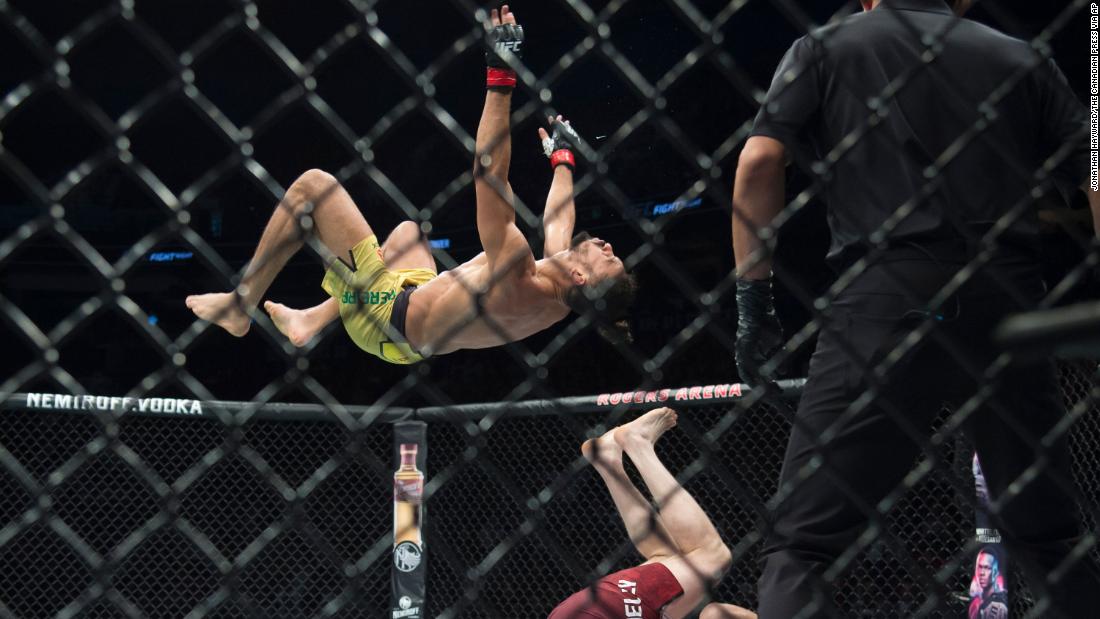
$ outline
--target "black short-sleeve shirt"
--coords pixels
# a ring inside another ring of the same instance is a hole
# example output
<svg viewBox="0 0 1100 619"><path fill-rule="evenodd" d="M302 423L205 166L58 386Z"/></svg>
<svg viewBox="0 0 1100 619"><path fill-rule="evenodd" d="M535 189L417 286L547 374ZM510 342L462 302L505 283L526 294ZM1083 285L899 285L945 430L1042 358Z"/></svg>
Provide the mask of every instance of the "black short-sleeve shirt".
<svg viewBox="0 0 1100 619"><path fill-rule="evenodd" d="M1020 248L1037 243L1038 225L1033 189L1047 178L1066 191L1076 190L1087 180L1089 155L1087 114L1056 65L1027 43L970 20L956 18L943 0L883 0L877 8L814 31L794 42L780 63L751 133L783 141L797 161L811 170L827 205L832 238L830 260L843 265L872 245L965 237L969 228L984 231L1015 208L1023 214L1002 238Z"/></svg>

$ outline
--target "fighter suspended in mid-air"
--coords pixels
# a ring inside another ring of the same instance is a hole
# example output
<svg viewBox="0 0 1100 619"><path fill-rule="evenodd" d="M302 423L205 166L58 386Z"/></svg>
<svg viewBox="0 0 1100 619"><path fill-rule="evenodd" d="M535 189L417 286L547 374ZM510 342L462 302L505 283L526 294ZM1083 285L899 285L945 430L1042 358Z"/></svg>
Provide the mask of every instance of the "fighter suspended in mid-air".
<svg viewBox="0 0 1100 619"><path fill-rule="evenodd" d="M381 243L347 192L332 175L315 169L302 174L289 188L269 222L236 291L188 296L185 303L199 318L213 322L237 337L249 331L250 317L277 274L312 234L323 247L328 266L322 285L331 298L314 307L299 311L271 301L264 304L274 323L295 345L304 345L326 325L339 317L356 345L391 363L406 364L462 349L492 347L525 338L562 320L573 310L582 311L596 295L603 299L603 316L613 321L621 316L633 295L634 283L609 243L582 233L574 237L573 169L577 133L560 117L550 119L552 132L538 130L554 170L544 216L544 258L536 260L524 235L515 224L514 198L508 178L511 153L510 107L516 76L505 58L521 56L524 33L507 5L490 13L486 100L477 132L474 168L477 228L484 252L454 268L439 274L425 236L413 221L403 222Z"/></svg>

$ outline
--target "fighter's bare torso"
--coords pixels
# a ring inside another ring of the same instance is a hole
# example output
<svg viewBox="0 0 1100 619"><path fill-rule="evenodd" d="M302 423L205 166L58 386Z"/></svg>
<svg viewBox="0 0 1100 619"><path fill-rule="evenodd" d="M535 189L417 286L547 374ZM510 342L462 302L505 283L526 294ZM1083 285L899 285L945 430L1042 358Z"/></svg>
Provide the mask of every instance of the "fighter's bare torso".
<svg viewBox="0 0 1100 619"><path fill-rule="evenodd" d="M486 253L480 253L471 260L441 274L412 293L406 318L406 337L414 348L435 355L471 348L487 348L519 340L543 330L565 318L571 312L561 299L552 279L543 275L546 269L560 269L555 256L536 261L529 255L519 259L507 270L492 275ZM479 295L482 315L478 315L478 301Z"/></svg>

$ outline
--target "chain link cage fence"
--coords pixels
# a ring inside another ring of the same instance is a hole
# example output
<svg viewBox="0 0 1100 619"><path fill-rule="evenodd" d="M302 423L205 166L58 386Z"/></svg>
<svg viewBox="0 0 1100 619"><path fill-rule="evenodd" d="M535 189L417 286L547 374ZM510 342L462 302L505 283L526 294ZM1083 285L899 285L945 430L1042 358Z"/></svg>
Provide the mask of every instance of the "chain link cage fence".
<svg viewBox="0 0 1100 619"><path fill-rule="evenodd" d="M730 176L778 57L796 36L855 11L854 2L569 0L513 5L530 38L511 115L517 223L535 239L541 228L537 197L549 182L533 131L547 114L566 113L585 132L576 185L578 224L612 240L643 285L632 315L634 343L596 342L597 311L494 351L464 351L409 367L385 365L347 345L338 324L295 349L260 312L248 337L234 341L184 310L181 299L193 291L234 289L270 211L304 169L329 169L380 232L408 218L432 235L438 265L450 269L480 250L473 222L474 157L484 32L478 5L462 0L430 4L341 0L293 7L274 2L148 3L99 1L71 5L0 0L0 48L10 61L0 78L0 197L0 300L5 357L0 368L0 566L0 617L236 617L381 616L391 607L392 422L430 412L426 542L430 555L427 617L543 617L555 604L604 573L638 563L606 490L579 457L578 445L591 431L627 420L635 407L571 409L559 397L731 380L735 316L728 233ZM955 616L965 611L975 526L970 444L953 433L940 443L934 464L888 513L886 530L854 559L836 590L837 603L851 616ZM732 566L713 598L754 608L761 521L776 487L789 428L782 405L750 396L744 402L684 403L679 428L660 443L657 452L714 521L735 554ZM776 260L787 263L777 303L792 340L788 372L802 376L820 317L814 301L833 280L819 265L826 243L811 181L789 200ZM1059 365L1080 504L1092 531L1100 512L1096 449L1100 442L1092 362L1066 361ZM973 16L1032 41L1037 56L1080 68L1087 2L1074 1L1025 13L1008 3L980 2ZM1048 307L1084 297L1098 258L1075 210L1046 203ZM78 402L91 394L185 399L206 411L188 419L186 407L147 416L125 403L65 412L29 408L26 392L62 393ZM299 283L319 280L316 257L326 249L306 234L309 249L286 266L271 295L302 306L317 302ZM324 418L296 419L279 402L314 403ZM1035 601L1021 582L1013 595L1013 616L1027 616ZM522 400L548 401L541 415L523 414Z"/></svg>

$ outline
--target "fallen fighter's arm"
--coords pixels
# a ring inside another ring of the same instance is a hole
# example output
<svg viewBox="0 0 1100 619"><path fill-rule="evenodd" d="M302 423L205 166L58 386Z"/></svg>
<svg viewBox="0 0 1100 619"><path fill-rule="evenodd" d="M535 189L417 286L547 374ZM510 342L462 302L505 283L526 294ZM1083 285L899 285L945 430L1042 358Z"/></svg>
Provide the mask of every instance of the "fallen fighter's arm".
<svg viewBox="0 0 1100 619"><path fill-rule="evenodd" d="M534 265L534 259L526 240L515 224L514 198L508 180L511 150L510 125L510 102L516 74L509 69L501 54L518 56L523 39L522 27L516 25L514 16L505 5L498 14L496 9L491 11L491 26L488 37L491 48L487 55L488 71L486 100L476 136L474 171L478 233L492 272L499 273L522 264Z"/></svg>
<svg viewBox="0 0 1100 619"><path fill-rule="evenodd" d="M576 218L573 187L573 177L575 165L573 151L579 139L574 129L560 116L549 118L552 134L541 128L539 134L545 154L550 159L553 170L553 178L544 209L544 256L550 256L571 247Z"/></svg>

